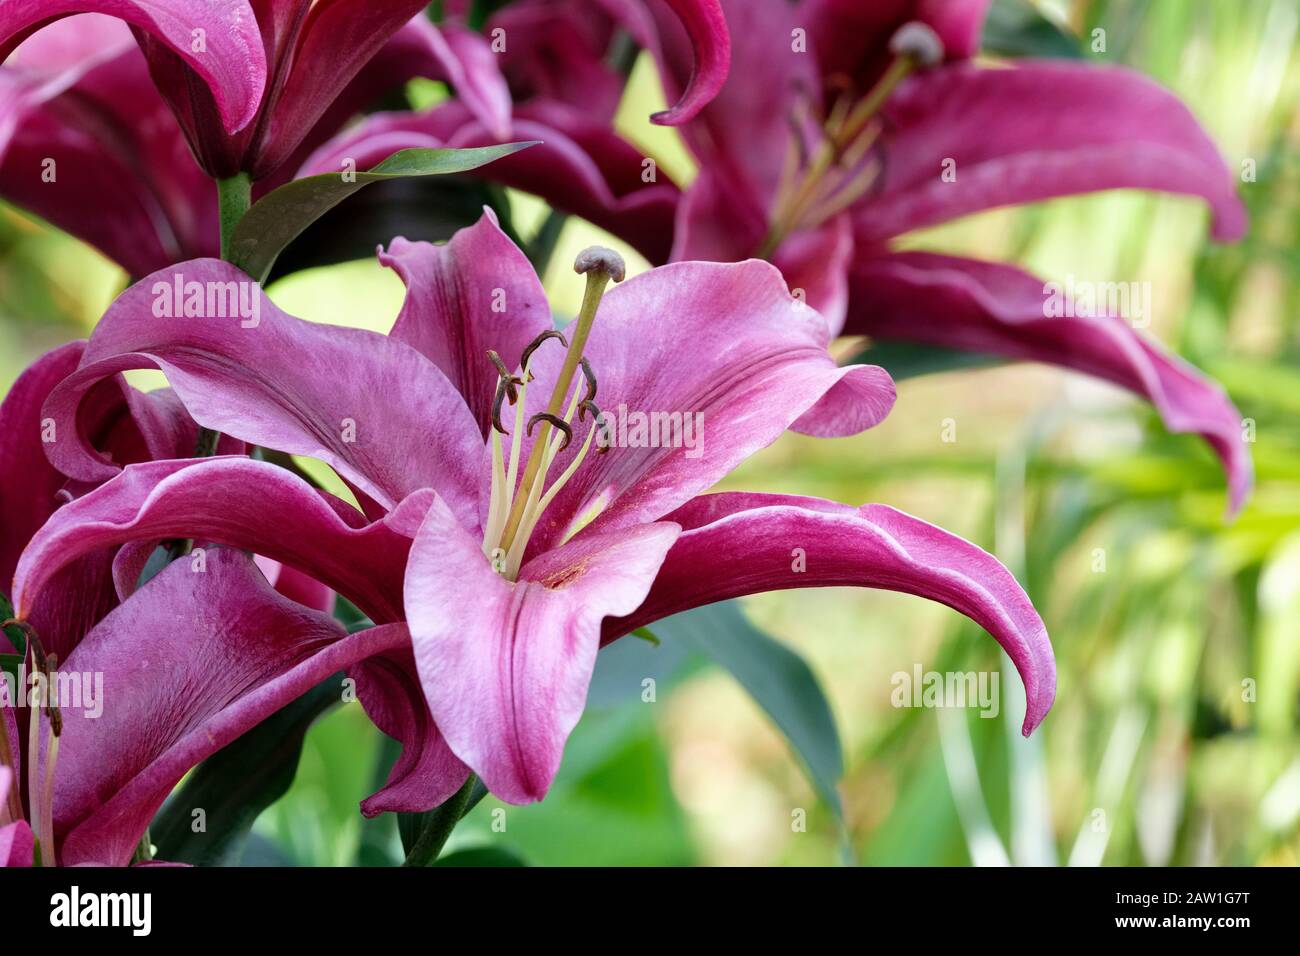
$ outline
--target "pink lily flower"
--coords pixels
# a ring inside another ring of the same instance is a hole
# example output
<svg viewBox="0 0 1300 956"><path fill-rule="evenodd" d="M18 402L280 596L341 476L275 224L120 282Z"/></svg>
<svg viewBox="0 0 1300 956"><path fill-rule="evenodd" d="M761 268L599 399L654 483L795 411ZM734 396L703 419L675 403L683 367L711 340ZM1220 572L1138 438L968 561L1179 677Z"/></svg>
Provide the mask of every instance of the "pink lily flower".
<svg viewBox="0 0 1300 956"><path fill-rule="evenodd" d="M1232 175L1209 137L1178 98L1129 69L1050 61L1023 61L988 67L971 63L988 0L896 0L868 5L844 0L724 0L728 23L735 39L733 79L683 132L702 169L677 209L672 259L738 261L756 255L771 260L830 321L833 333L912 341L1060 365L1113 382L1151 400L1171 431L1201 434L1226 467L1232 511L1240 508L1252 483L1252 463L1241 437L1241 416L1221 388L1106 309L1051 312L1044 282L1011 265L892 248L896 236L993 207L1103 189L1140 188L1199 197L1211 208L1213 238L1233 241L1246 230L1246 214L1234 191ZM670 93L686 74L685 46L674 23L659 17L664 77ZM815 416L797 425L811 434L838 434Z"/></svg>
<svg viewBox="0 0 1300 956"><path fill-rule="evenodd" d="M423 13L424 3L408 0L317 2L306 0L225 0L217 5L180 0L146 4L89 0L54 3L33 1L7 5L0 19L0 59L15 51L0 73L0 194L89 242L138 277L179 260L218 254L217 204L209 177L226 178L242 171L255 179L254 199L282 183L362 109L417 75L446 81L456 90L456 102L494 144L511 138L511 94L499 63L535 40L526 26L508 25L514 38L497 54L485 36L452 19L436 27ZM723 83L729 60L729 42L718 0L671 0L701 61L680 103L656 121L678 123L693 116ZM364 169L401 148L426 144L414 137L390 142L389 152L359 166ZM614 22L597 9L587 15L612 31ZM190 52L200 31L208 48L201 56ZM648 16L633 0L625 0L643 24ZM567 156L574 149L569 134L560 130ZM52 23L59 16L101 10ZM102 215L83 214L92 202Z"/></svg>
<svg viewBox="0 0 1300 956"><path fill-rule="evenodd" d="M837 367L828 355L829 327L822 316L796 299L769 263L680 263L654 270L605 291L624 269L612 252L590 249L575 264L590 283L581 314L558 336L535 271L489 215L442 247L396 239L380 257L407 283L407 299L391 336L304 322L261 300L260 321L160 317L155 305L180 272L186 282L240 282L237 270L217 260L190 261L132 286L106 313L75 370L52 391L43 409L65 436L45 449L61 472L105 485L56 511L18 561L13 591L17 617L28 618L53 595L47 585L72 561L106 547L186 535L265 555L348 597L377 624L376 656L352 667L360 699L380 728L407 745L385 792L363 803L363 813L432 807L452 796L473 770L503 800L525 804L546 794L583 706L597 651L604 644L662 617L722 599L783 588L852 585L904 591L947 604L982 625L1009 653L1027 688L1026 735L1041 722L1055 695L1055 663L1043 623L1014 578L996 559L960 538L882 504L857 507L792 496L707 493L728 471L822 402L833 401L841 428L862 431L885 417L895 397L888 374L872 366ZM79 407L104 378L134 367L159 367L196 422L251 443L326 461L354 489L361 511L269 463L234 457L116 466L77 427ZM702 423L698 441L654 439L625 426L637 412ZM151 602L147 585L122 610Z"/></svg>
<svg viewBox="0 0 1300 956"><path fill-rule="evenodd" d="M62 709L56 743L51 720L27 704L28 684L16 684L0 693L0 865L30 866L38 844L41 862L128 864L159 802L190 767L350 661L348 654L373 657L376 634L331 651L347 638L328 614L334 594L295 569L228 551L176 562L145 585L151 601L125 601L157 540L88 552L66 563L48 584L48 597L26 617L25 626L62 679L101 681L94 702L85 697ZM87 343L73 342L47 353L20 376L0 406L0 470L10 478L0 486L0 579L11 580L20 554L38 528L62 508L94 491L99 483L71 480L51 466L44 450L58 438L58 427L40 413L53 387L76 369ZM83 404L81 428L113 461L126 465L190 455L199 430L170 389L143 394L113 375L92 388ZM202 683L195 676L212 672L214 656L254 679ZM165 649L181 613L187 622L187 639ZM218 451L237 455L244 444L225 436ZM284 623L267 642L262 615ZM24 659L27 676L38 666L30 649ZM0 635L0 653L18 650ZM248 618L240 619L229 606L234 599ZM267 697L263 684L276 686L279 696Z"/></svg>
<svg viewBox="0 0 1300 956"><path fill-rule="evenodd" d="M238 551L218 548L204 554L201 562L186 557L166 567L131 598L108 613L83 637L57 671L61 687L72 681L95 697L59 703L58 711L0 706L0 865L31 866L35 845L42 865L130 865L158 808L187 771L338 671L401 649L408 639L404 628L371 628L350 636L330 615L289 599L272 587L252 559ZM18 781L28 776L26 810L19 796ZM70 603L75 596L55 591L59 603ZM387 700L392 707L402 705L390 688Z"/></svg>
<svg viewBox="0 0 1300 956"><path fill-rule="evenodd" d="M176 79L186 93L185 114L156 85L160 54L156 41L145 41L148 60L124 23L95 13L58 21L24 41L0 71L0 179L4 196L96 246L135 275L143 275L174 261L218 253L217 200L210 176L227 176L244 169L256 177L255 198L283 183L302 159L378 96L418 75L453 82L461 100L496 138L509 138L509 93L484 38L456 26L437 28L420 13L382 33L383 45L346 76L329 62L329 83L320 83L301 61L290 87L260 101L259 123L229 133L222 117L203 113L215 109L215 93ZM332 21L344 11L336 11L314 28L326 36L299 51L320 72L329 45L348 36ZM266 29L288 29L286 18L299 3L258 3ZM305 45L309 29L297 14L290 18ZM369 51L369 40L354 52ZM90 206L103 214L84 215Z"/></svg>

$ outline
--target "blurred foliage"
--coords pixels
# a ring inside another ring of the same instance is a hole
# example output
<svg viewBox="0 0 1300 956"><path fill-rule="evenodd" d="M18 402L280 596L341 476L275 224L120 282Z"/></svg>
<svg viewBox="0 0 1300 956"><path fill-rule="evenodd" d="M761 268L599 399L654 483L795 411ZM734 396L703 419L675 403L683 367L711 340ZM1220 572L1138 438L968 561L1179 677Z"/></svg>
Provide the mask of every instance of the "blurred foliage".
<svg viewBox="0 0 1300 956"><path fill-rule="evenodd" d="M1300 861L1300 313L1300 3L1295 0L1062 0L1034 4L1066 32L1034 28L1056 45L1073 34L1083 59L1133 66L1178 92L1207 127L1234 169L1252 159L1257 177L1240 185L1253 219L1249 238L1234 247L1208 244L1205 211L1192 201L1148 194L1107 193L988 213L908 239L915 246L1013 260L1049 278L1152 282L1155 335L1221 381L1256 428L1257 490L1236 522L1225 524L1223 480L1216 462L1196 438L1167 435L1149 407L1106 386L1046 367L944 368L902 382L894 415L866 435L824 442L788 434L725 483L729 487L891 503L994 549L1025 584L1053 634L1060 672L1056 707L1033 739L1020 738L1021 685L987 636L945 608L890 593L843 590L766 595L743 602L752 620L806 657L828 694L843 743L844 772L839 790L844 823L811 786L776 727L743 688L687 642L622 641L602 653L588 711L570 741L559 778L544 804L516 809L485 798L451 837L449 862L556 865L1065 863L1077 864L1295 864ZM403 854L393 818L363 821L356 808L392 755L355 703L332 712L310 730L293 787L258 820L244 862L299 864L397 863ZM0 376L6 383L39 351L86 331L125 278L96 255L13 210L0 209ZM270 289L279 305L306 318L388 329L401 303L401 282L370 260L288 275ZM891 675L920 663L930 671L1001 670L1004 703L999 716L891 707ZM619 126L680 183L694 171L674 132L644 123L660 93L645 57L635 66ZM567 222L545 279L560 315L574 308L581 286L563 265L592 240L627 248L584 224ZM540 230L548 211L534 199L513 194L504 200L522 237ZM1021 3L1000 5L1003 50L1024 40ZM941 442L941 421L959 419L959 441ZM1105 31L1106 52L1091 49L1096 29ZM654 700L645 700L644 678L655 677Z"/></svg>

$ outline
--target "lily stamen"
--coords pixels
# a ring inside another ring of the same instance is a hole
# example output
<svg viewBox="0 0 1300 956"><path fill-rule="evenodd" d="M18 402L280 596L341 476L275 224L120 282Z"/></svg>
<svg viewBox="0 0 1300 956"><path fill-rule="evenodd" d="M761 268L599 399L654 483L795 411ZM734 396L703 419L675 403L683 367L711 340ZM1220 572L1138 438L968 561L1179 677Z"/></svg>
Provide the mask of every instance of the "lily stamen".
<svg viewBox="0 0 1300 956"><path fill-rule="evenodd" d="M527 427L527 434L531 436L534 426L539 422L543 421L551 423L553 427L562 433L563 439L558 449L559 453L565 450L572 439L573 431L568 422L558 416L545 412L538 412L529 419Z"/></svg>
<svg viewBox="0 0 1300 956"><path fill-rule="evenodd" d="M604 291L610 281L623 281L626 266L616 252L593 246L575 259L575 271L588 277L587 287L579 314L573 323L571 341L558 331L543 332L525 349L521 357L522 376L508 461L499 435L506 433L500 422L501 402L509 396L504 373L500 378L493 409L492 456L492 487L482 548L497 568L513 581L517 575L526 546L544 510L567 483L589 451L599 423L599 410L593 401L597 393L597 379L591 363L582 355ZM567 350L545 410L534 414L523 424L526 389L534 377L530 369L534 351L549 338L558 339ZM572 444L574 415L584 422L587 411L597 417L580 449L561 476L548 488L546 484L551 463ZM522 434L532 435L536 427L537 434L520 479L515 483L521 462ZM574 383L579 370L583 381Z"/></svg>
<svg viewBox="0 0 1300 956"><path fill-rule="evenodd" d="M934 30L921 22L909 22L897 30L889 43L894 58L879 79L860 101L850 107L848 95L837 98L823 126L824 137L800 181L795 176L789 185L784 174L773 210L769 231L755 254L760 258L769 258L791 232L817 225L846 208L866 193L876 180L881 164L874 164L863 171L855 169L874 145L879 135L878 114L888 98L905 78L918 68L928 68L941 63L944 57L943 43ZM794 144L802 146L797 123Z"/></svg>

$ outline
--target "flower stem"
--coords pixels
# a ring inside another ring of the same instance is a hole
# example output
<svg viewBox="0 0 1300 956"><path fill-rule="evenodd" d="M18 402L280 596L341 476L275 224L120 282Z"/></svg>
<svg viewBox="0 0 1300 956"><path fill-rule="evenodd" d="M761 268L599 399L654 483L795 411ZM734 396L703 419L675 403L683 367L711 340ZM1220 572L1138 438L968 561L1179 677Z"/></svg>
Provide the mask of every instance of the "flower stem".
<svg viewBox="0 0 1300 956"><path fill-rule="evenodd" d="M221 258L225 261L231 261L231 244L234 230L251 205L251 180L247 173L242 172L226 179L217 180L219 208ZM196 458L215 456L221 433L207 428L200 428L195 453ZM182 553L188 553L187 547Z"/></svg>
<svg viewBox="0 0 1300 956"><path fill-rule="evenodd" d="M422 867L430 865L436 860L454 829L466 811L475 788L476 778L472 772L462 787L450 798L430 813L423 829L402 865L409 867Z"/></svg>
<svg viewBox="0 0 1300 956"><path fill-rule="evenodd" d="M230 261L230 245L235 227L251 205L251 182L247 173L239 173L229 178L217 181L220 216L220 240L221 258L226 261Z"/></svg>

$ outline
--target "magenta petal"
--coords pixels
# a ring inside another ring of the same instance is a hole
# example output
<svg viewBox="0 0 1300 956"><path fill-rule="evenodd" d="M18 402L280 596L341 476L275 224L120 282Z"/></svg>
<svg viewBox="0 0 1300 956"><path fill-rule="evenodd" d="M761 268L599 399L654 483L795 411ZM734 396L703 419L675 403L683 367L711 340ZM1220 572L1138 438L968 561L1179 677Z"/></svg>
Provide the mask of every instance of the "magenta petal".
<svg viewBox="0 0 1300 956"><path fill-rule="evenodd" d="M348 675L356 680L358 697L370 718L381 731L403 744L402 754L395 763L383 788L362 802L361 812L369 818L383 812L423 812L440 805L456 793L466 781L469 770L454 754L434 723L422 690L408 636L408 645L367 659L350 670Z"/></svg>
<svg viewBox="0 0 1300 956"><path fill-rule="evenodd" d="M433 364L403 343L364 330L325 326L296 319L277 309L237 267L216 260L196 260L153 274L125 291L104 315L87 345L79 370L52 393L44 413L56 421L62 439L46 448L51 461L63 472L86 481L104 481L119 470L95 454L75 426L77 408L86 390L105 377L130 368L160 368L196 422L251 443L324 460L388 509L421 488L434 488L469 518L477 514L478 465L482 455L482 438L461 396ZM174 291L178 281L207 295L234 288L252 308L230 307L221 310L231 317L159 317L155 309L180 306Z"/></svg>
<svg viewBox="0 0 1300 956"><path fill-rule="evenodd" d="M528 258L501 230L490 208L476 225L458 231L447 244L436 245L397 238L379 256L382 263L398 272L407 288L406 300L390 336L411 346L437 365L459 392L470 409L485 439L488 433L498 374L486 353L494 349L513 372L525 347L544 331L553 327L545 292Z"/></svg>
<svg viewBox="0 0 1300 956"><path fill-rule="evenodd" d="M792 31L809 26L798 7L782 0L723 0L729 32L735 36L733 69L714 100L680 131L703 168L722 178L733 190L756 197L765 211L773 197L790 154L793 122L800 109L806 110L818 98L822 82L813 53L794 51ZM693 62L680 27L655 4L651 6L660 39L659 68L670 99L681 87Z"/></svg>
<svg viewBox="0 0 1300 956"><path fill-rule="evenodd" d="M1231 512L1238 510L1251 490L1253 467L1243 437L1241 415L1221 388L1183 360L1137 334L1120 315L1088 317L1047 314L1048 295L1044 282L1012 266L919 252L887 255L860 260L851 277L851 313L847 332L888 339L900 339L1063 366L1110 381L1147 398L1158 409L1169 431L1199 433L1213 448L1227 470Z"/></svg>
<svg viewBox="0 0 1300 956"><path fill-rule="evenodd" d="M55 832L61 835L61 863L93 862L126 865L154 813L186 771L331 675L374 654L388 652L407 643L406 630L399 626L372 628L347 636L335 620L278 596L244 553L220 548L208 554L205 571L196 574L187 562L173 563L109 616L85 639L65 665L69 671L103 675L103 710L97 717L82 707L64 708L55 805Z"/></svg>
<svg viewBox="0 0 1300 956"><path fill-rule="evenodd" d="M691 120L717 96L727 79L731 64L731 43L727 20L720 0L663 0L680 22L689 41L692 57L689 75L680 80L681 88L676 104L667 110L653 115L651 121L663 125L681 125Z"/></svg>
<svg viewBox="0 0 1300 956"><path fill-rule="evenodd" d="M30 867L33 861L34 839L31 829L25 821L19 820L0 827L0 868ZM0 807L7 803L9 791L14 784L14 771L6 766L0 766Z"/></svg>
<svg viewBox="0 0 1300 956"><path fill-rule="evenodd" d="M205 82L214 97L225 129L231 133L246 126L253 118L261 100L267 69L260 33L248 0L56 0L7 0L0 9L0 62L29 34L62 17L83 13L99 13L118 18L151 35L183 60ZM202 31L204 50L195 52L197 31Z"/></svg>
<svg viewBox="0 0 1300 956"><path fill-rule="evenodd" d="M36 531L61 503L57 496L67 479L48 465L42 440L41 407L52 389L76 368L84 347L84 342L73 342L48 352L20 375L0 404L0 469L8 478L0 483L0 592L7 588L22 550Z"/></svg>
<svg viewBox="0 0 1300 956"><path fill-rule="evenodd" d="M984 69L965 63L909 77L885 106L891 131L886 142L886 173L881 193L857 207L856 226L859 242L878 241L984 209L1106 189L1148 189L1202 197L1213 211L1213 237L1224 241L1239 238L1246 229L1246 213L1234 190L1234 178L1216 148L1189 110L1173 95L1142 75L1122 68L1043 61L1021 61L1013 68ZM955 164L956 181L944 181L941 165L950 158Z"/></svg>
<svg viewBox="0 0 1300 956"><path fill-rule="evenodd" d="M37 34L16 52L13 59L22 58L23 69L0 68L0 194L96 247L136 276L168 263L217 250L216 191L195 163L168 107L155 88L140 50L128 38L129 46L112 45L48 81L35 82L47 34L62 34L91 18L76 16ZM93 206L99 214L87 217L84 210Z"/></svg>
<svg viewBox="0 0 1300 956"><path fill-rule="evenodd" d="M415 495L382 521L369 524L354 510L312 488L290 472L267 463L240 458L215 458L195 461L156 462L128 466L117 478L58 510L36 534L20 560L14 580L13 603L20 618L29 617L34 607L61 597L48 585L57 572L82 555L127 542L191 537L245 549L292 566L351 599L376 622L401 620L401 583L409 540L423 515L425 495Z"/></svg>
<svg viewBox="0 0 1300 956"><path fill-rule="evenodd" d="M534 539L535 547L552 546L566 536L570 519L605 506L588 530L631 526L653 521L713 485L747 457L776 440L791 424L837 387L852 388L856 401L851 408L842 405L836 425L860 431L881 421L890 410L896 394L887 372L874 366L837 367L827 352L828 329L821 315L792 297L781 274L768 263L752 260L738 264L676 263L634 277L606 292L585 353L600 383L597 401L617 430L608 454L589 455L554 501ZM676 440L652 442L644 426L639 438L633 416L681 414ZM561 356L558 351L540 350L532 362L540 382L553 382ZM527 395L529 415L544 403L548 389L533 387ZM557 474L579 449L577 440L554 464ZM700 427L688 442L685 416Z"/></svg>
<svg viewBox="0 0 1300 956"><path fill-rule="evenodd" d="M1022 731L1026 736L1042 721L1054 699L1056 681L1054 657L1044 624L1014 577L996 558L955 535L889 507L875 504L857 508L817 499L772 495L730 493L701 496L668 517L685 529L666 557L648 597L631 616L605 624L605 638L611 639L666 616L718 601L771 590L834 586L861 586L911 593L950 606L979 624L1005 648L1024 681L1028 703ZM791 557L793 548L803 548L806 563L798 564ZM735 555L737 560L719 560L720 555Z"/></svg>
<svg viewBox="0 0 1300 956"><path fill-rule="evenodd" d="M454 753L481 777L487 787L502 800L522 805L543 798L560 764L564 743L582 712L600 638L601 621L607 616L630 613L643 598L678 530L674 524L647 525L615 534L587 536L525 565L518 583L509 582L493 570L478 541L465 531L445 505L435 500L412 546L405 590L409 624L418 670L431 713Z"/></svg>
<svg viewBox="0 0 1300 956"><path fill-rule="evenodd" d="M292 68L269 117L267 129L252 172L256 180L282 166L337 97L389 40L426 6L424 0L336 0L311 6L292 54Z"/></svg>

